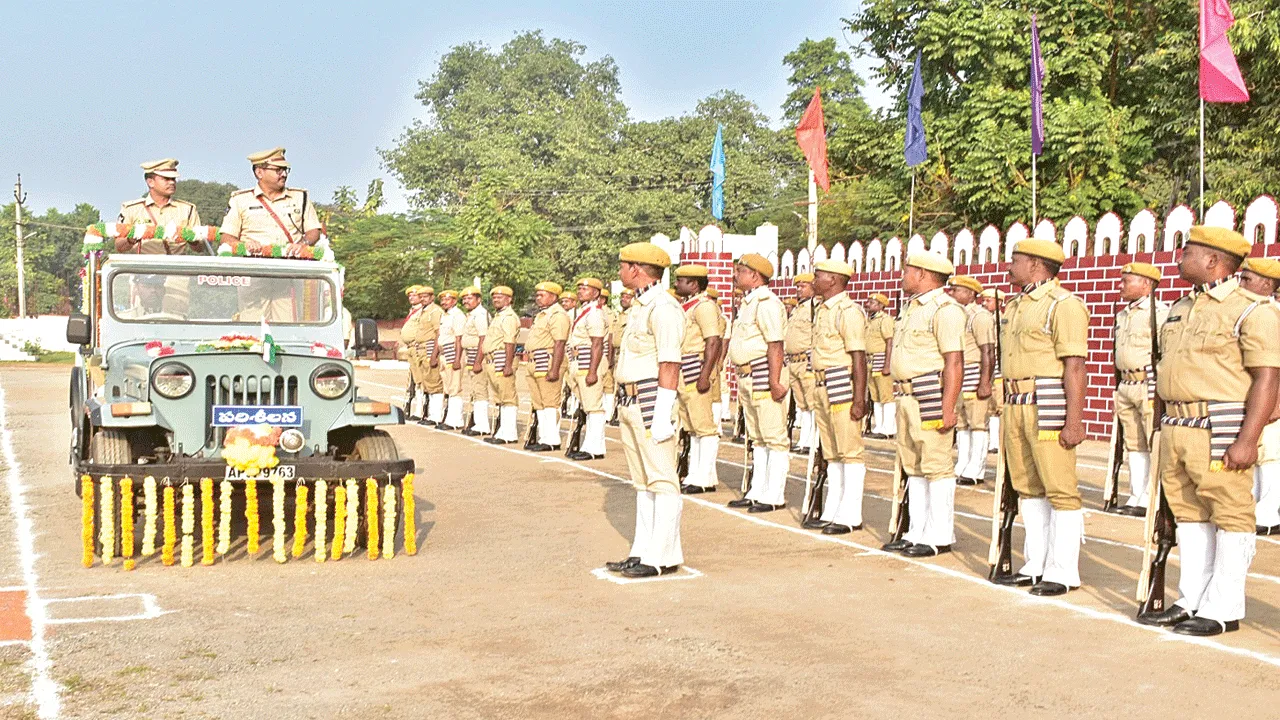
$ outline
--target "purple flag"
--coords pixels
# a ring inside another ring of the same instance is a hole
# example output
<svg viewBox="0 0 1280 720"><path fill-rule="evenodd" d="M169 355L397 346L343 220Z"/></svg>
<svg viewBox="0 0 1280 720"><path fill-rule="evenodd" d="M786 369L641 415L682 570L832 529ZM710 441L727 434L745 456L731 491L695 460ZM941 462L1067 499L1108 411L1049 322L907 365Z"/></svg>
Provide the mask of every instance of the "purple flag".
<svg viewBox="0 0 1280 720"><path fill-rule="evenodd" d="M1035 15L1032 15L1031 32L1032 56L1030 78L1030 89L1032 108L1032 116L1031 133L1033 154L1038 155L1042 154L1044 137L1043 92L1044 67Z"/></svg>

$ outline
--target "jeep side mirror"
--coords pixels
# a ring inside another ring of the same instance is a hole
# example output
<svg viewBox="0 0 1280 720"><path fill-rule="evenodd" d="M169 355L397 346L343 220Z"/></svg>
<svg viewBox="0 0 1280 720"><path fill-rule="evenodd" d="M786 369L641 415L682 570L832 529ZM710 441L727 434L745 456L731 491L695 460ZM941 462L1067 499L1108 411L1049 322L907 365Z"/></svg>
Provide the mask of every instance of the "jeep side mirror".
<svg viewBox="0 0 1280 720"><path fill-rule="evenodd" d="M89 345L92 341L92 325L90 317L82 313L76 312L72 312L68 318L66 333L66 339L68 343L76 345Z"/></svg>
<svg viewBox="0 0 1280 720"><path fill-rule="evenodd" d="M375 320L369 319L360 319L355 322L353 348L358 352L372 350L379 349L378 328Z"/></svg>

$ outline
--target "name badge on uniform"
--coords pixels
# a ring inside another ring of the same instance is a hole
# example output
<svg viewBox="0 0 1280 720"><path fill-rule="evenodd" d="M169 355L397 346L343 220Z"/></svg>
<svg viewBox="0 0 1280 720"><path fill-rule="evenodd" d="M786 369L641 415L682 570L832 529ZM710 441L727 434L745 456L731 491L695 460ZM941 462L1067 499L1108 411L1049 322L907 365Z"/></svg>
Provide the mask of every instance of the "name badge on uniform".
<svg viewBox="0 0 1280 720"><path fill-rule="evenodd" d="M1165 322L1168 323L1176 322L1181 320L1181 315L1171 315L1167 317Z"/></svg>

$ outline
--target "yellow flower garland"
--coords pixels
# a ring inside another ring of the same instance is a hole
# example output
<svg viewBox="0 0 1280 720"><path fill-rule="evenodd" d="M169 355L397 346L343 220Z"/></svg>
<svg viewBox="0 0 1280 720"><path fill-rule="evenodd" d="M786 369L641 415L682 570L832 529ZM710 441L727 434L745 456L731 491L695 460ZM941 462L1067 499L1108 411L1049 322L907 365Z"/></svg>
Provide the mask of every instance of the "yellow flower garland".
<svg viewBox="0 0 1280 720"><path fill-rule="evenodd" d="M165 485L163 492L163 506L164 518L162 560L163 565L171 567L174 563L174 549L176 537L175 526L175 493L172 485Z"/></svg>
<svg viewBox="0 0 1280 720"><path fill-rule="evenodd" d="M221 495L220 499L217 553L224 556L229 551L232 509L232 499L233 487L230 481L222 480L220 486Z"/></svg>
<svg viewBox="0 0 1280 720"><path fill-rule="evenodd" d="M335 484L334 495L334 526L333 541L331 545L331 560L341 560L346 534L346 487L339 481Z"/></svg>
<svg viewBox="0 0 1280 720"><path fill-rule="evenodd" d="M121 531L122 553L125 570L134 570L136 562L133 558L134 552L134 506L133 481L131 477L125 476L120 480L121 516Z"/></svg>
<svg viewBox="0 0 1280 720"><path fill-rule="evenodd" d="M285 531L284 526L284 480L273 474L270 480L273 490L273 557L277 563L286 563L286 556L284 546Z"/></svg>
<svg viewBox="0 0 1280 720"><path fill-rule="evenodd" d="M358 532L359 514L359 488L358 481L353 478L346 481L347 488L346 497L347 502L346 519L346 531L342 545L344 554L349 555L354 552Z"/></svg>
<svg viewBox="0 0 1280 720"><path fill-rule="evenodd" d="M250 479L245 483L246 505L245 509L247 532L247 551L249 555L256 555L259 551L260 530L259 507L257 481Z"/></svg>
<svg viewBox="0 0 1280 720"><path fill-rule="evenodd" d="M95 555L94 534L94 486L92 478L87 474L81 476L82 524L82 566L87 568L92 567Z"/></svg>
<svg viewBox="0 0 1280 720"><path fill-rule="evenodd" d="M202 478L201 483L201 515L202 565L213 565L215 557L215 536L214 487L212 478Z"/></svg>
<svg viewBox="0 0 1280 720"><path fill-rule="evenodd" d="M295 516L294 539L292 554L294 559L300 558L303 554L307 538L307 508L308 486L302 483L297 483L295 491Z"/></svg>
<svg viewBox="0 0 1280 720"><path fill-rule="evenodd" d="M367 556L369 560L376 560L379 556L379 525L377 483L373 478L367 478L366 483L366 494Z"/></svg>
<svg viewBox="0 0 1280 720"><path fill-rule="evenodd" d="M396 533L396 490L393 483L387 483L384 492L384 521L382 559L392 559L394 555L394 541Z"/></svg>
<svg viewBox="0 0 1280 720"><path fill-rule="evenodd" d="M414 480L414 473L407 473L402 482L403 507L404 515L404 545L405 553L410 556L416 555L417 551L416 536L416 521L415 517L416 507L413 484Z"/></svg>
<svg viewBox="0 0 1280 720"><path fill-rule="evenodd" d="M191 567L194 562L194 528L195 524L194 513L195 509L194 494L194 486L189 483L184 483L182 487L182 518L181 567Z"/></svg>
<svg viewBox="0 0 1280 720"><path fill-rule="evenodd" d="M324 562L327 558L326 538L327 532L326 524L327 520L327 483L323 480L317 480L315 486L314 510L315 524L314 553L316 562Z"/></svg>
<svg viewBox="0 0 1280 720"><path fill-rule="evenodd" d="M115 545L114 496L114 485L110 476L104 476L99 480L100 512L99 540L101 547L101 557L103 565L110 565L114 557Z"/></svg>
<svg viewBox="0 0 1280 720"><path fill-rule="evenodd" d="M141 553L145 558L155 554L156 525L157 517L157 490L155 477L149 475L144 478L144 516L143 537Z"/></svg>

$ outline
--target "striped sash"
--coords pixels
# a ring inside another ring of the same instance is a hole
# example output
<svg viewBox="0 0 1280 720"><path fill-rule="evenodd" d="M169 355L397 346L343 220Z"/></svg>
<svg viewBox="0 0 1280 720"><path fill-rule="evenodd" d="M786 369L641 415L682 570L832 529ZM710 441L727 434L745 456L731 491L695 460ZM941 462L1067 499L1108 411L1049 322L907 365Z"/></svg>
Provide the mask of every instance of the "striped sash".
<svg viewBox="0 0 1280 720"><path fill-rule="evenodd" d="M1156 377L1152 365L1145 366L1146 378L1147 401L1154 401L1156 390Z"/></svg>
<svg viewBox="0 0 1280 720"><path fill-rule="evenodd" d="M636 392L635 396L627 395L620 386L616 395L618 406L623 407L638 404L640 408L643 423L647 430L651 428L655 409L657 393L659 387L658 380L654 379L635 382Z"/></svg>
<svg viewBox="0 0 1280 720"><path fill-rule="evenodd" d="M429 340L422 343L423 350L428 357L433 353L435 348L436 342L435 340Z"/></svg>
<svg viewBox="0 0 1280 720"><path fill-rule="evenodd" d="M943 407L942 382L940 373L932 373L914 378L910 381L912 388L912 396L918 401L921 419L921 430L936 430L942 427Z"/></svg>
<svg viewBox="0 0 1280 720"><path fill-rule="evenodd" d="M980 378L981 372L981 364L964 365L964 371L961 388L962 396L965 399L976 399L976 393Z"/></svg>
<svg viewBox="0 0 1280 720"><path fill-rule="evenodd" d="M682 384L687 385L696 383L702 371L703 363L703 358L701 354L696 353L683 355L681 359L681 378Z"/></svg>
<svg viewBox="0 0 1280 720"><path fill-rule="evenodd" d="M441 354L446 362L452 364L457 359L456 346L452 343L446 343L441 345Z"/></svg>
<svg viewBox="0 0 1280 720"><path fill-rule="evenodd" d="M495 371L502 372L506 370L506 354L505 350L500 350L489 354L492 365Z"/></svg>
<svg viewBox="0 0 1280 720"><path fill-rule="evenodd" d="M1033 404L1037 406L1038 440L1058 440L1061 431L1065 425L1066 415L1066 405L1065 388L1061 378L1052 378L1036 377Z"/></svg>
<svg viewBox="0 0 1280 720"><path fill-rule="evenodd" d="M474 364L478 354L478 348L464 348L465 360L465 365L472 365Z"/></svg>
<svg viewBox="0 0 1280 720"><path fill-rule="evenodd" d="M550 349L544 348L534 349L530 351L534 365L534 373L535 377L541 377L546 375L549 371L551 363L551 353Z"/></svg>
<svg viewBox="0 0 1280 720"><path fill-rule="evenodd" d="M753 399L760 399L766 396L770 395L769 382L769 369L767 356L749 362L752 391Z"/></svg>
<svg viewBox="0 0 1280 720"><path fill-rule="evenodd" d="M882 373L884 369L886 353L882 352L873 354L871 358L871 369L873 373Z"/></svg>
<svg viewBox="0 0 1280 720"><path fill-rule="evenodd" d="M1232 402L1209 401L1204 403L1203 415L1198 417L1172 417L1166 414L1162 418L1162 425L1189 427L1210 430L1211 436L1209 469L1212 473L1225 470L1224 456L1226 451L1235 441L1241 429L1245 413L1244 403Z"/></svg>
<svg viewBox="0 0 1280 720"><path fill-rule="evenodd" d="M823 382L827 390L828 404L834 408L838 406L852 403L853 395L851 368L847 366L840 366L825 370Z"/></svg>
<svg viewBox="0 0 1280 720"><path fill-rule="evenodd" d="M581 345L574 349L574 360L578 373L584 375L588 373L590 367L591 353L591 344Z"/></svg>

